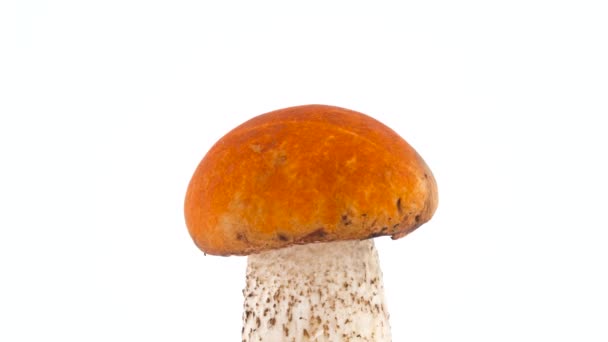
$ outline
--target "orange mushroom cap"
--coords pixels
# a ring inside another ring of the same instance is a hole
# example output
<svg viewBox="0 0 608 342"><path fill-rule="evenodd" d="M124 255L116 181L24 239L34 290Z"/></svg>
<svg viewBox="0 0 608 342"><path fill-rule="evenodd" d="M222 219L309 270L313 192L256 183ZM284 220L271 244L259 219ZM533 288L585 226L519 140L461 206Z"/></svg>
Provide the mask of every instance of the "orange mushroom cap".
<svg viewBox="0 0 608 342"><path fill-rule="evenodd" d="M210 255L244 255L303 243L364 239L390 234L394 240L404 236L429 220L437 208L437 186L430 169L413 148L395 132L380 122L364 114L342 108L323 105L305 105L278 110L258 116L240 125L221 138L210 150L199 164L189 184L185 201L185 220L191 236L198 247Z"/></svg>

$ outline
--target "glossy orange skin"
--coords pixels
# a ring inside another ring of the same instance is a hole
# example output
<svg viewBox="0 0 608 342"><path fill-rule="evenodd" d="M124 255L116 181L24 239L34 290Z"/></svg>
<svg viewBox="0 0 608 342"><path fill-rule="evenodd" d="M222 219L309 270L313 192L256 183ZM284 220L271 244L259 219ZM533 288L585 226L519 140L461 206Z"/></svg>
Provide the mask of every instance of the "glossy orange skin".
<svg viewBox="0 0 608 342"><path fill-rule="evenodd" d="M237 127L220 139L210 150L198 166L188 187L185 203L185 218L190 233L197 246L206 253L217 255L244 255L301 243L369 238L382 235L390 235L395 239L404 236L430 219L437 207L437 188L435 180L427 165L411 146L391 129L369 116L343 108L321 105L307 105L278 110L258 116Z"/></svg>

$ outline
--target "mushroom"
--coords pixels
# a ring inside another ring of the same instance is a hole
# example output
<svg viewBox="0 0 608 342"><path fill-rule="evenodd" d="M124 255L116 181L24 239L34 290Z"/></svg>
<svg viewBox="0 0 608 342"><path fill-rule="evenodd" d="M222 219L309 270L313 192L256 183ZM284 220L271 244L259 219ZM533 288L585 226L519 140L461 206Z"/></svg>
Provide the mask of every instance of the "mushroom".
<svg viewBox="0 0 608 342"><path fill-rule="evenodd" d="M414 149L395 132L380 122L364 114L342 108L322 105L305 105L278 110L258 116L240 125L224 136L214 145L199 164L190 182L185 199L185 219L190 234L197 246L208 255L248 255L244 301L242 341L391 341L391 334L379 260L372 238L385 235L398 239L408 234L430 219L437 208L437 186L431 171Z"/></svg>

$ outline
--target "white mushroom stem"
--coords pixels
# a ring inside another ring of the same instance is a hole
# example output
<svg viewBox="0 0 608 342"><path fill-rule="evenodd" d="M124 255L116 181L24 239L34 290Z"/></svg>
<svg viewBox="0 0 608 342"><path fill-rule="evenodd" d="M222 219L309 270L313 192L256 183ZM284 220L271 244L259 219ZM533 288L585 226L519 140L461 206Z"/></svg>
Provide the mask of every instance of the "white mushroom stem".
<svg viewBox="0 0 608 342"><path fill-rule="evenodd" d="M244 291L245 301L244 306L242 340L247 342L260 341L284 341L288 342L311 341L369 341L378 342L391 341L389 317L384 297L381 272L377 252L372 239L361 241L350 241L299 245L249 256L247 270L247 283Z"/></svg>

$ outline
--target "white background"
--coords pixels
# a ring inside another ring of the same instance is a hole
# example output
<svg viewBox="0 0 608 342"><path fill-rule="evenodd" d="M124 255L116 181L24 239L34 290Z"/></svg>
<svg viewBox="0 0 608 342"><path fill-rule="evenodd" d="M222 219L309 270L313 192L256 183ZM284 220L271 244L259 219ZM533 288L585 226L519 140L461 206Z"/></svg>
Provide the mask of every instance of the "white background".
<svg viewBox="0 0 608 342"><path fill-rule="evenodd" d="M183 222L182 203L189 177L204 154L221 135L252 116L283 107L311 103L332 104L364 112L392 127L414 146L433 169L440 189L440 205L434 220L400 241L378 240L395 341L608 341L608 289L606 125L608 110L608 12L604 1L410 1L398 3L263 2L145 1L6 1L0 4L0 341L240 341L245 258L205 257L192 243Z"/></svg>

